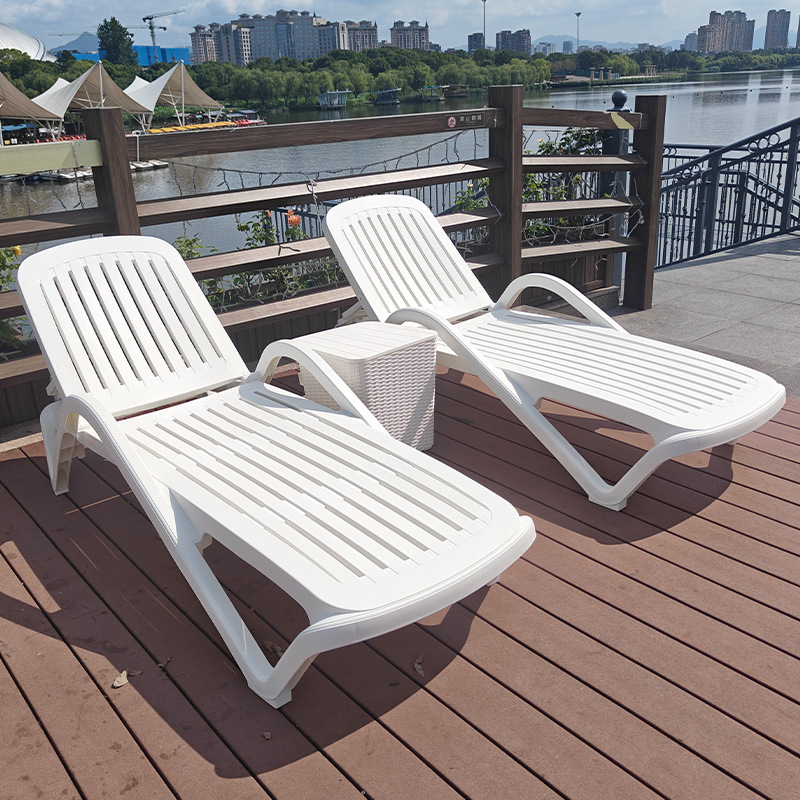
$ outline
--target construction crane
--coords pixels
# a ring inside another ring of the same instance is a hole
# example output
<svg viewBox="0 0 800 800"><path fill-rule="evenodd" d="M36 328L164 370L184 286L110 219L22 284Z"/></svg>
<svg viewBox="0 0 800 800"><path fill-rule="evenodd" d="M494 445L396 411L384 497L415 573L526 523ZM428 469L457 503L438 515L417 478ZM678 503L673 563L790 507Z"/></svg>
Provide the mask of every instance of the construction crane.
<svg viewBox="0 0 800 800"><path fill-rule="evenodd" d="M164 27L154 25L153 20L156 18L172 15L184 12L184 8L147 15L142 18L143 22L148 23L147 27L149 27L153 47L156 48L156 38L155 34L156 26L166 31L166 28Z"/></svg>

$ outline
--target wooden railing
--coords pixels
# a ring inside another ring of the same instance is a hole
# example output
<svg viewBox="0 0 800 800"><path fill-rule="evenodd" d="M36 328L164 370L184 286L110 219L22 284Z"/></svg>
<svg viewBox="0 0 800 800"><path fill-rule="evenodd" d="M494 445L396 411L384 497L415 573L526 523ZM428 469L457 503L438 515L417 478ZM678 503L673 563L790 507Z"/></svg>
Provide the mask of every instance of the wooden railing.
<svg viewBox="0 0 800 800"><path fill-rule="evenodd" d="M665 102L661 97L637 97L636 112L625 114L522 108L522 86L490 87L487 108L396 116L134 137L125 137L119 109L88 109L83 112L87 141L81 145L91 157L98 207L0 220L0 246L50 242L95 234L139 234L142 227L331 200L488 178L491 207L440 216L444 230L455 231L484 227L488 230L488 252L468 259L491 294L496 296L510 280L526 271L558 271L557 262L627 252L624 305L647 309L651 303ZM488 129L488 158L316 181L313 185L299 183L136 202L128 161L160 159L344 142L446 132L464 127ZM222 313L219 317L246 359L254 359L267 342L333 326L341 310L355 301L350 287L337 287ZM560 127L632 128L634 154L593 156L529 156L522 153L523 126ZM610 172L635 174L637 196L521 203L523 174ZM611 236L596 241L522 246L523 221L557 216L606 215L610 218L641 209L645 220L629 237ZM331 254L325 238L311 238L292 243L203 256L188 262L197 280L277 267ZM47 372L41 357L34 355L0 364L0 426L33 418L48 400L45 391ZM0 294L0 320L24 313L14 291ZM577 281L583 291L611 285L611 269L600 272L594 267L591 281ZM21 147L45 149L61 145L8 147L22 153Z"/></svg>

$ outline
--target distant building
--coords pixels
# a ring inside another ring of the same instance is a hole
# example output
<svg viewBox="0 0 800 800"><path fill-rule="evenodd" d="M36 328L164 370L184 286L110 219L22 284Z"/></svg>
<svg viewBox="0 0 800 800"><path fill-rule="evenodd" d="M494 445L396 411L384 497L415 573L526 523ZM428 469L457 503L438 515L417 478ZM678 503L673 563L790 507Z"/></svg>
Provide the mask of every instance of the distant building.
<svg viewBox="0 0 800 800"><path fill-rule="evenodd" d="M403 49L430 50L429 30L428 24L421 26L417 20L413 20L406 26L403 20L396 20L390 30L391 45Z"/></svg>
<svg viewBox="0 0 800 800"><path fill-rule="evenodd" d="M564 40L562 44L562 52L565 54L572 54L574 46L572 40Z"/></svg>
<svg viewBox="0 0 800 800"><path fill-rule="evenodd" d="M330 22L307 11L279 10L273 15L241 14L238 19L226 24L212 23L207 27L198 24L190 35L192 64L199 64L208 61L230 62L242 66L261 58L268 58L275 61L284 56L302 61L309 58L318 58L335 49L349 49L360 50L378 47L377 25L368 21L356 22Z"/></svg>
<svg viewBox="0 0 800 800"><path fill-rule="evenodd" d="M717 26L720 30L720 47L716 52L747 51L752 51L755 20L747 20L745 12L728 10L723 13L712 11L709 15L709 26Z"/></svg>
<svg viewBox="0 0 800 800"><path fill-rule="evenodd" d="M247 25L242 25L238 21L222 24L211 23L210 27L214 34L214 39L217 52L217 61L236 64L238 66L245 66L253 61L251 27Z"/></svg>
<svg viewBox="0 0 800 800"><path fill-rule="evenodd" d="M697 32L692 32L687 34L685 38L683 48L685 51L689 51L696 52L698 49L698 36Z"/></svg>
<svg viewBox="0 0 800 800"><path fill-rule="evenodd" d="M704 54L719 52L721 49L721 27L714 25L707 25L698 27L697 36L697 52Z"/></svg>
<svg viewBox="0 0 800 800"><path fill-rule="evenodd" d="M191 49L191 64L196 65L204 63L208 61L218 61L215 39L213 32L204 25L195 25L193 33L190 33Z"/></svg>
<svg viewBox="0 0 800 800"><path fill-rule="evenodd" d="M781 9L768 11L764 45L764 49L784 49L788 47L788 36L790 21L790 11Z"/></svg>
<svg viewBox="0 0 800 800"><path fill-rule="evenodd" d="M473 33L468 36L468 53L474 53L476 50L485 48L484 33Z"/></svg>
<svg viewBox="0 0 800 800"><path fill-rule="evenodd" d="M369 21L363 20L357 23L348 19L345 23L347 31L347 49L358 52L371 49L378 49L379 43L376 23Z"/></svg>
<svg viewBox="0 0 800 800"><path fill-rule="evenodd" d="M513 33L509 30L501 31L496 34L496 50L508 50L523 53L527 55L531 55L531 37L529 29L522 29Z"/></svg>
<svg viewBox="0 0 800 800"><path fill-rule="evenodd" d="M555 51L555 45L551 42L547 42L543 41L543 42L538 43L535 49L535 52L544 54L545 56L549 55Z"/></svg>

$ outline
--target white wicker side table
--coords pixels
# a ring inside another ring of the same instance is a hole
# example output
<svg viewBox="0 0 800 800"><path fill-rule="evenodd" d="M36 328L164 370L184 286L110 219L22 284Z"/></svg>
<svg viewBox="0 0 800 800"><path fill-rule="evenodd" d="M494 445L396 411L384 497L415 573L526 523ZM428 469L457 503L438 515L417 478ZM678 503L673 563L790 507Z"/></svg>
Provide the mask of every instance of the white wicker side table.
<svg viewBox="0 0 800 800"><path fill-rule="evenodd" d="M322 357L350 387L392 436L421 450L429 449L433 443L433 424L436 348L435 332L413 327L367 321L301 337L302 341ZM301 368L300 377L307 397L323 405L335 408L336 404L327 392L309 372Z"/></svg>

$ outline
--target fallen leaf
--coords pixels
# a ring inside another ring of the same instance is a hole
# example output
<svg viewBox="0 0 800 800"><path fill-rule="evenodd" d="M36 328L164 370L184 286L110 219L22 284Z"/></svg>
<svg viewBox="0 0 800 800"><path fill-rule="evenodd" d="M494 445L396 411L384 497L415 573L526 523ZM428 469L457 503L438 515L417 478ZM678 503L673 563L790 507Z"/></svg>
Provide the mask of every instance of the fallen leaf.
<svg viewBox="0 0 800 800"><path fill-rule="evenodd" d="M271 732L265 732L261 735L267 740L270 740L272 735Z"/></svg>
<svg viewBox="0 0 800 800"><path fill-rule="evenodd" d="M279 658L283 656L283 651L281 647L277 643L270 641L264 641L264 645L267 651L276 654Z"/></svg>
<svg viewBox="0 0 800 800"><path fill-rule="evenodd" d="M423 660L423 656L419 656L414 663L414 668L417 673L422 677L426 676L422 667Z"/></svg>
<svg viewBox="0 0 800 800"><path fill-rule="evenodd" d="M135 677L140 675L143 674L143 670L137 670L129 669L131 670L127 670L127 673L128 677Z"/></svg>
<svg viewBox="0 0 800 800"><path fill-rule="evenodd" d="M123 670L112 683L111 688L116 689L120 688L128 683L128 674L127 670Z"/></svg>
<svg viewBox="0 0 800 800"><path fill-rule="evenodd" d="M157 666L159 669L163 671L167 666L171 660L172 657L170 656L162 663L158 663Z"/></svg>

